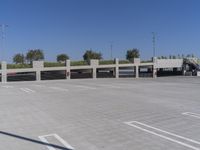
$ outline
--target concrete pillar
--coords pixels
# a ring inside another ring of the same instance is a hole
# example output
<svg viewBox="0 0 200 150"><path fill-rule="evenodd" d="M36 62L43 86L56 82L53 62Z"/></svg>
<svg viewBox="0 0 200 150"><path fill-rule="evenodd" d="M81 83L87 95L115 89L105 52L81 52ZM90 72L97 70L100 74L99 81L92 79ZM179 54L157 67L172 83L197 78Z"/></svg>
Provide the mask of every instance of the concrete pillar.
<svg viewBox="0 0 200 150"><path fill-rule="evenodd" d="M67 66L66 75L66 79L71 79L71 70L70 66L71 68L70 60L66 60L66 68Z"/></svg>
<svg viewBox="0 0 200 150"><path fill-rule="evenodd" d="M2 75L1 79L2 77L2 83L6 83L7 81L7 64L4 60L3 62L1 62Z"/></svg>
<svg viewBox="0 0 200 150"><path fill-rule="evenodd" d="M97 77L96 73L97 71L96 67L95 69L94 67L92 72L93 74L93 79L96 79Z"/></svg>
<svg viewBox="0 0 200 150"><path fill-rule="evenodd" d="M41 79L41 71L44 67L44 61L33 61L33 67L36 71L36 81L40 81Z"/></svg>
<svg viewBox="0 0 200 150"><path fill-rule="evenodd" d="M140 58L134 58L133 62L134 64L135 66L136 64L135 69L136 78L139 78L139 66L141 61Z"/></svg>
<svg viewBox="0 0 200 150"><path fill-rule="evenodd" d="M36 72L36 81L41 81L41 72L42 71L38 70Z"/></svg>
<svg viewBox="0 0 200 150"><path fill-rule="evenodd" d="M95 59L91 59L90 62L90 66L92 67L93 79L96 79L97 77L96 73L97 71L97 67L99 64L99 60Z"/></svg>
<svg viewBox="0 0 200 150"><path fill-rule="evenodd" d="M139 78L139 66L137 66L139 65L135 66L135 70L136 78Z"/></svg>
<svg viewBox="0 0 200 150"><path fill-rule="evenodd" d="M115 66L116 64L115 71L115 78L119 78L119 59L117 58L115 58Z"/></svg>
<svg viewBox="0 0 200 150"><path fill-rule="evenodd" d="M157 68L153 67L153 78L156 78L157 76Z"/></svg>
<svg viewBox="0 0 200 150"><path fill-rule="evenodd" d="M187 75L186 74L186 69L184 67L183 72L183 76Z"/></svg>
<svg viewBox="0 0 200 150"><path fill-rule="evenodd" d="M153 78L156 78L157 76L157 70L158 72L157 67L158 61L157 57L153 57Z"/></svg>

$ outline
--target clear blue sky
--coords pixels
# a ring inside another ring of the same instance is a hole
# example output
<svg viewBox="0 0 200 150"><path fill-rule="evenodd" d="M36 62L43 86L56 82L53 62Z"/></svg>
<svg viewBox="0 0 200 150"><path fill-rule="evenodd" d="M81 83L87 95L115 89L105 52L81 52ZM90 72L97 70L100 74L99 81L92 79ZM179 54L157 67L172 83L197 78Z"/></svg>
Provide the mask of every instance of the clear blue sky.
<svg viewBox="0 0 200 150"><path fill-rule="evenodd" d="M39 48L44 50L46 60L52 61L56 59L56 55L60 53L66 53L74 60L82 59L84 51L91 48L102 53L105 59L110 58L110 41L113 41L113 57L125 58L126 49L136 48L140 49L142 59L149 59L152 55L152 31L157 32L156 43L156 51L157 55L184 54L192 53L200 57L200 0L0 0L0 24L8 24L9 26L6 30L6 42L4 59L11 61L14 54L19 53L26 53L28 49L34 49ZM1 47L0 56L2 53L2 45Z"/></svg>

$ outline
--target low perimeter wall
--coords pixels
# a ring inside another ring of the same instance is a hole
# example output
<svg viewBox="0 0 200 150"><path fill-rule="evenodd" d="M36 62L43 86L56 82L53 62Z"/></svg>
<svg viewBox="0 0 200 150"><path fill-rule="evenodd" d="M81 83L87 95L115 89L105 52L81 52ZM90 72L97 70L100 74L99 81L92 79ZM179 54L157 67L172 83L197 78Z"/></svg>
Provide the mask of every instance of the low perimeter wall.
<svg viewBox="0 0 200 150"><path fill-rule="evenodd" d="M33 61L33 63L32 68L16 69L7 69L7 63L5 62L1 62L1 68L0 72L1 76L1 80L3 83L7 82L7 78L8 74L16 73L20 73L27 72L25 73L31 72L35 72L36 74L36 81L40 81L41 79L41 73L45 71L55 71L62 70L66 71L66 79L71 79L70 74L71 76L71 71L75 70L88 69L92 70L92 77L93 79L97 78L97 69L100 69L113 68L114 72L114 76L117 78L119 78L119 68L127 67L131 67L134 68L135 76L137 79L139 76L139 67L143 67L144 66L153 68L153 77L156 77L156 68L152 67L154 66L153 60L152 62L145 63L141 63L140 58L136 58L132 63L125 64L121 64L119 63L119 59L115 59L114 62L114 64L103 65L99 64L99 60L90 60L90 61L89 65L79 66L71 66L70 60L66 60L65 66L61 67L44 67L44 62L42 61Z"/></svg>

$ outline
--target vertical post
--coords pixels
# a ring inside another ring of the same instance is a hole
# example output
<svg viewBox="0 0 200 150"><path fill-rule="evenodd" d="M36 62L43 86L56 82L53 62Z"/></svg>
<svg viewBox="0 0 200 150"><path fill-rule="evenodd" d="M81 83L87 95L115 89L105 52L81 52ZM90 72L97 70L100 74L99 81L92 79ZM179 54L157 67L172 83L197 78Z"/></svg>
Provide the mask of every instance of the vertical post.
<svg viewBox="0 0 200 150"><path fill-rule="evenodd" d="M155 57L156 53L156 49L155 45L156 41L156 36L155 32L152 32L152 37L153 35L152 39L153 47L153 57Z"/></svg>
<svg viewBox="0 0 200 150"><path fill-rule="evenodd" d="M66 68L67 66L66 75L66 79L71 79L71 70L70 65L71 67L70 60L66 60Z"/></svg>
<svg viewBox="0 0 200 150"><path fill-rule="evenodd" d="M139 66L141 61L140 58L134 58L135 69L136 77L137 78L139 78Z"/></svg>
<svg viewBox="0 0 200 150"><path fill-rule="evenodd" d="M137 64L135 67L136 78L139 78L139 66Z"/></svg>
<svg viewBox="0 0 200 150"><path fill-rule="evenodd" d="M41 81L41 72L42 71L38 70L36 72L36 81Z"/></svg>
<svg viewBox="0 0 200 150"><path fill-rule="evenodd" d="M156 78L157 76L157 67L156 69L153 65L153 78Z"/></svg>
<svg viewBox="0 0 200 150"><path fill-rule="evenodd" d="M3 60L1 64L2 72L2 83L6 83L7 81L7 63L4 61Z"/></svg>
<svg viewBox="0 0 200 150"><path fill-rule="evenodd" d="M119 59L117 58L115 58L115 66L116 64L115 71L115 78L119 78Z"/></svg>
<svg viewBox="0 0 200 150"><path fill-rule="evenodd" d="M41 79L41 71L43 67L44 69L44 62L42 61L33 61L33 67L36 71L36 81L40 81Z"/></svg>
<svg viewBox="0 0 200 150"><path fill-rule="evenodd" d="M97 67L99 64L99 60L93 59L91 59L90 62L91 68L92 66L93 79L96 79L97 77L96 73L97 71Z"/></svg>
<svg viewBox="0 0 200 150"><path fill-rule="evenodd" d="M153 78L156 78L157 76L157 66L158 68L157 63L157 58L155 57L153 57Z"/></svg>

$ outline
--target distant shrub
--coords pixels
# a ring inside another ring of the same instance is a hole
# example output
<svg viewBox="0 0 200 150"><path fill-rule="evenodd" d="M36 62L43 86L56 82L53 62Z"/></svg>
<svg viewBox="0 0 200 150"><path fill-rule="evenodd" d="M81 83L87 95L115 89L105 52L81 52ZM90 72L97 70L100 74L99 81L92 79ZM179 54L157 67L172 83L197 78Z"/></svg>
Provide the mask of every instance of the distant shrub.
<svg viewBox="0 0 200 150"><path fill-rule="evenodd" d="M119 64L127 64L132 63L128 60L119 60Z"/></svg>
<svg viewBox="0 0 200 150"><path fill-rule="evenodd" d="M61 67L65 66L65 63L55 62L44 62L44 67Z"/></svg>
<svg viewBox="0 0 200 150"><path fill-rule="evenodd" d="M32 68L32 65L28 64L7 64L7 69L17 69L28 68Z"/></svg>
<svg viewBox="0 0 200 150"><path fill-rule="evenodd" d="M115 61L113 60L100 60L99 63L99 65L104 65L115 64Z"/></svg>
<svg viewBox="0 0 200 150"><path fill-rule="evenodd" d="M71 61L71 65L70 63L71 66L76 66L89 65L89 62L87 61Z"/></svg>

